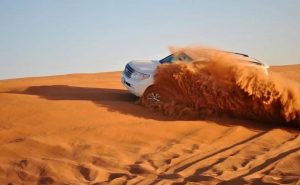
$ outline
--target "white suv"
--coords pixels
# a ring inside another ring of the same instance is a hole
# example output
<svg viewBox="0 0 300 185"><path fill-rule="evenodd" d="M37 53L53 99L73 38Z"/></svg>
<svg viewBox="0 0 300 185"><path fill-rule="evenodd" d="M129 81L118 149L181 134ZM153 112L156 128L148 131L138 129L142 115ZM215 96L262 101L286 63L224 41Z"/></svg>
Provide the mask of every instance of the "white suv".
<svg viewBox="0 0 300 185"><path fill-rule="evenodd" d="M159 101L163 99L160 94L151 88L154 82L154 76L157 66L166 63L170 63L174 61L182 61L189 62L193 59L184 53L176 54L177 55L172 54L160 60L135 60L131 61L126 65L125 69L122 74L121 80L124 85L130 92L139 97L143 96L146 91L147 94L145 98L154 101ZM247 60L251 66L258 66L262 68L267 75L267 70L269 66L253 58L251 58L245 54L236 53L228 52L243 58L246 62Z"/></svg>

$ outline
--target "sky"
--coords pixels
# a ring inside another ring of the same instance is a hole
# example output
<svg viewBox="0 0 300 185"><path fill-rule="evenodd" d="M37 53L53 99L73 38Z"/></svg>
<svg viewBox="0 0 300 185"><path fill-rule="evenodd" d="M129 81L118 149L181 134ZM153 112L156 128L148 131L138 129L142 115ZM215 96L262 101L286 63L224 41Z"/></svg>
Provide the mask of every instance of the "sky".
<svg viewBox="0 0 300 185"><path fill-rule="evenodd" d="M175 46L182 47L192 45L199 45L213 47L229 51L245 53L270 65L283 65L300 63L300 0L254 0L250 1L222 0L101 0L12 0L0 0L0 79L34 76L41 76L74 73L88 73L123 70L126 63L135 59L159 59L169 54L168 46Z"/></svg>

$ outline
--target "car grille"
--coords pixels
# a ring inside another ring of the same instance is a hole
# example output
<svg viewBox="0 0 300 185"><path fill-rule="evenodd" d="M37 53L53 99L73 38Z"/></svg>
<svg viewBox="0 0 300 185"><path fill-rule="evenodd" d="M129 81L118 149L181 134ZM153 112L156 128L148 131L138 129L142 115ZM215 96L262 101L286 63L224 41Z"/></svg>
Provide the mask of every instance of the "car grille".
<svg viewBox="0 0 300 185"><path fill-rule="evenodd" d="M134 72L134 69L131 67L130 66L128 63L125 68L124 73L126 76L130 78L132 73Z"/></svg>

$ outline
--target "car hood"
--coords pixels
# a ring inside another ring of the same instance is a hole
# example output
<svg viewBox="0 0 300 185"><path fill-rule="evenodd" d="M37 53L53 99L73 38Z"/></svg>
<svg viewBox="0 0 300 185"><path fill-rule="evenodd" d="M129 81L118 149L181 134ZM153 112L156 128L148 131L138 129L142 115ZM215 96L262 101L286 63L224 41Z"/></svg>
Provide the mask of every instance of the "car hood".
<svg viewBox="0 0 300 185"><path fill-rule="evenodd" d="M135 60L130 62L129 63L130 67L131 67L135 70L139 72L145 73L147 74L151 73L150 74L154 72L159 64L160 64L160 62L155 60Z"/></svg>

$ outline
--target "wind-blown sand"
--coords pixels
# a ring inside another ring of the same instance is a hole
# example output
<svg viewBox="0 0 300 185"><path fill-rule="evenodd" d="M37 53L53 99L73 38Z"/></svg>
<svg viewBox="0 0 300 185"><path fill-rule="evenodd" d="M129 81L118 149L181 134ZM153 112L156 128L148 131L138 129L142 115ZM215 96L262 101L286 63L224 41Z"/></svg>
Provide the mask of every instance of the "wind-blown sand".
<svg viewBox="0 0 300 185"><path fill-rule="evenodd" d="M193 60L189 62L173 62L158 66L154 78L154 84L142 99L141 102L144 106L150 107L167 115L179 118L205 117L210 116L218 117L222 116L243 118L264 122L270 122L274 125L276 123L284 125L295 126L300 127L300 87L298 83L279 74L265 69L256 65L249 66L249 62L247 62L236 55L223 51L198 47L190 47L177 51L175 54L182 52L194 56ZM147 100L147 93L153 89L159 93L164 101L156 103Z"/></svg>
<svg viewBox="0 0 300 185"><path fill-rule="evenodd" d="M128 93L120 83L120 71L110 73L68 75L49 77L29 78L0 81L0 184L37 184L41 185L52 184L89 184L93 185L108 184L234 184L300 184L300 142L299 129L288 127L281 127L263 123L243 120L229 119L181 121L155 113L135 103L137 99L132 95ZM275 71L300 82L300 65L272 67L270 71Z"/></svg>

